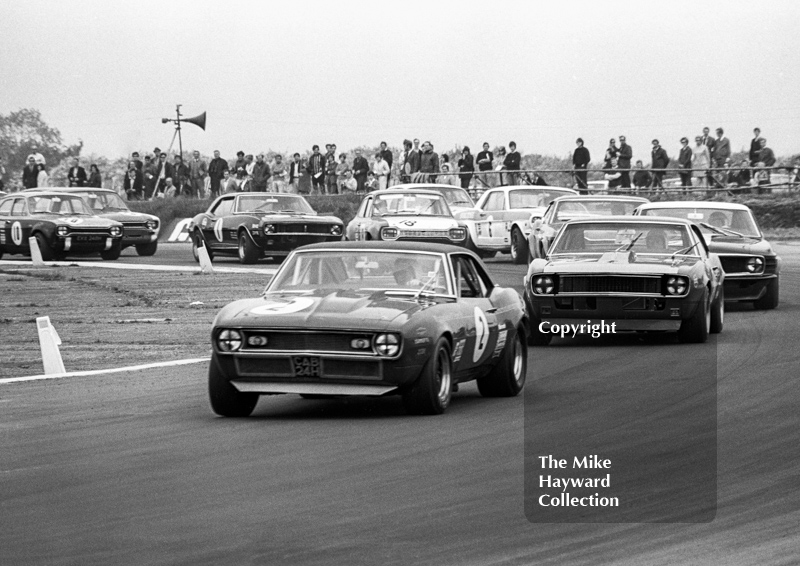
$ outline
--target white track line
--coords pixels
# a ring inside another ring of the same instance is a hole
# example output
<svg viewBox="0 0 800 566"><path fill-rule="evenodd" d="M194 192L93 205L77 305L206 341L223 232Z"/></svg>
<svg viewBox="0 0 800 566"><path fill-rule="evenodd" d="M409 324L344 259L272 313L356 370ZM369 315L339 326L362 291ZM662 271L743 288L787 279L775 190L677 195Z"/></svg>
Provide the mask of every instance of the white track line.
<svg viewBox="0 0 800 566"><path fill-rule="evenodd" d="M61 374L41 375L27 376L11 378L4 378L0 379L0 384L4 384L22 382L51 379L56 379L66 377L97 375L115 373L144 370L153 368L184 365L210 361L209 357L203 358L197 358L177 360L116 368L60 373Z"/></svg>
<svg viewBox="0 0 800 566"><path fill-rule="evenodd" d="M201 272L200 267L145 264L134 264L103 262L63 261L52 261L44 263L46 267L67 267L71 266L107 268L113 269L188 272L197 273ZM214 266L214 273L253 273L269 275L273 275L277 272L277 268L254 268L234 267ZM0 260L0 268L6 265L27 266L25 267L36 268L30 261L16 260Z"/></svg>

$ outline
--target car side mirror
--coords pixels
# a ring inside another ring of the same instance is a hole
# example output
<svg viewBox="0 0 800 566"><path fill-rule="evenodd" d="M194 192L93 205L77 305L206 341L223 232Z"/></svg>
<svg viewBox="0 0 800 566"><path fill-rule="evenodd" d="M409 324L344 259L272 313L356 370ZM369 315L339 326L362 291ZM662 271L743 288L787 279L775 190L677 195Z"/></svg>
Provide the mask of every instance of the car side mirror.
<svg viewBox="0 0 800 566"><path fill-rule="evenodd" d="M543 222L541 217L533 217L532 216L531 221L532 230L537 231L541 230L541 229Z"/></svg>

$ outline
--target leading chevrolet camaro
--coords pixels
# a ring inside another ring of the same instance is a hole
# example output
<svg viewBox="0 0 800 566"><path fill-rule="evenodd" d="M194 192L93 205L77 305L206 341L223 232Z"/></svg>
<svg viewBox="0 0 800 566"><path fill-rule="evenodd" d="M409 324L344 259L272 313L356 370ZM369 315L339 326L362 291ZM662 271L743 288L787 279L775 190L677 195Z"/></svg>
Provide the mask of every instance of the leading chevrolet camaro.
<svg viewBox="0 0 800 566"><path fill-rule="evenodd" d="M483 396L516 396L524 386L527 359L525 310L517 291L496 286L475 253L449 245L413 243L341 242L306 246L293 252L283 263L261 297L239 300L224 307L215 319L212 332L213 351L208 380L211 408L219 416L249 416L262 394L343 395L377 395L400 394L409 413L440 414L448 407L455 384L475 379Z"/></svg>
<svg viewBox="0 0 800 566"><path fill-rule="evenodd" d="M681 342L706 342L709 333L722 331L724 311L723 283L724 274L718 257L710 252L698 227L687 220L656 217L626 217L622 216L569 221L563 226L544 259L533 259L525 279L525 298L531 325L531 344L547 345L553 335L542 330L541 323L559 324L598 322L615 323L618 330L664 331L675 330Z"/></svg>

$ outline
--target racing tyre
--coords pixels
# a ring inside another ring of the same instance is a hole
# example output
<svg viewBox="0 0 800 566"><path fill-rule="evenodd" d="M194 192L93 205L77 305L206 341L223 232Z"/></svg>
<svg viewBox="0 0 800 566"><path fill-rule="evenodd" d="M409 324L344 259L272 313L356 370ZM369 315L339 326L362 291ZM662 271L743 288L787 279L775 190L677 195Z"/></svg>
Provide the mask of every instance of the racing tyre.
<svg viewBox="0 0 800 566"><path fill-rule="evenodd" d="M441 336L436 344L432 356L425 365L418 380L402 392L402 399L407 411L413 414L432 415L441 414L446 410L450 402L452 386L452 374L451 351L447 340Z"/></svg>
<svg viewBox="0 0 800 566"><path fill-rule="evenodd" d="M258 402L259 395L255 393L241 393L225 379L217 364L216 356L212 356L209 368L208 384L209 388L209 400L213 412L223 417L246 417L250 415Z"/></svg>
<svg viewBox="0 0 800 566"><path fill-rule="evenodd" d="M687 343L703 343L707 341L710 330L711 322L711 309L708 303L708 288L704 289L701 301L692 317L683 321L678 331L678 337L680 342Z"/></svg>
<svg viewBox="0 0 800 566"><path fill-rule="evenodd" d="M720 287L720 292L716 301L712 304L711 311L710 333L716 334L722 332L724 321L724 289Z"/></svg>
<svg viewBox="0 0 800 566"><path fill-rule="evenodd" d="M146 244L137 244L135 247L136 251L139 256L153 256L157 250L157 246L158 242L154 241Z"/></svg>
<svg viewBox="0 0 800 566"><path fill-rule="evenodd" d="M244 231L241 231L239 235L238 250L238 255L240 263L245 264L253 264L257 262L260 254L258 249L252 241L248 234Z"/></svg>
<svg viewBox="0 0 800 566"><path fill-rule="evenodd" d="M199 232L195 231L191 236L192 244L192 253L195 261L199 263L198 247L204 246L203 239ZM211 249L205 246L210 260L214 261L213 260L214 255Z"/></svg>
<svg viewBox="0 0 800 566"><path fill-rule="evenodd" d="M776 308L779 303L779 279L777 278L771 280L767 286L765 295L754 302L754 308L764 310L770 310Z"/></svg>
<svg viewBox="0 0 800 566"><path fill-rule="evenodd" d="M103 260L110 261L116 260L120 257L122 249L121 240L118 240L110 249L101 251L100 255Z"/></svg>
<svg viewBox="0 0 800 566"><path fill-rule="evenodd" d="M477 384L480 394L485 397L512 397L517 395L522 389L525 383L527 367L527 346L523 329L518 328L506 343L500 360L489 374L477 380Z"/></svg>
<svg viewBox="0 0 800 566"><path fill-rule="evenodd" d="M517 227L513 227L511 235L511 245L510 252L512 260L517 264L524 264L528 262L528 244L521 231Z"/></svg>
<svg viewBox="0 0 800 566"><path fill-rule="evenodd" d="M42 233L36 233L35 238L41 254L43 261L53 261L55 254L54 250L50 247Z"/></svg>

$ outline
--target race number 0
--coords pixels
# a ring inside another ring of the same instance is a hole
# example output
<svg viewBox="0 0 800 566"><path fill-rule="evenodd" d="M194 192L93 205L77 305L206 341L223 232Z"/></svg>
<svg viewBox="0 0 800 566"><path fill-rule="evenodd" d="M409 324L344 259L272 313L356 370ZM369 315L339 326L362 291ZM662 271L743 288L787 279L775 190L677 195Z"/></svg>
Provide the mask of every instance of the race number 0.
<svg viewBox="0 0 800 566"><path fill-rule="evenodd" d="M19 221L17 221L12 224L11 231L11 238L14 244L18 246L22 245L23 238L23 234L22 227Z"/></svg>
<svg viewBox="0 0 800 566"><path fill-rule="evenodd" d="M219 218L214 225L214 232L215 236L219 242L223 242L223 219Z"/></svg>
<svg viewBox="0 0 800 566"><path fill-rule="evenodd" d="M481 309L475 306L474 311L474 318L476 333L476 339L473 354L473 363L477 363L483 355L486 349L489 339L489 335L488 322L485 315Z"/></svg>

